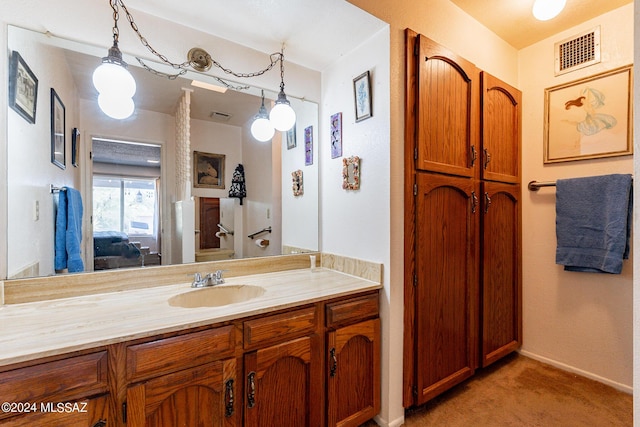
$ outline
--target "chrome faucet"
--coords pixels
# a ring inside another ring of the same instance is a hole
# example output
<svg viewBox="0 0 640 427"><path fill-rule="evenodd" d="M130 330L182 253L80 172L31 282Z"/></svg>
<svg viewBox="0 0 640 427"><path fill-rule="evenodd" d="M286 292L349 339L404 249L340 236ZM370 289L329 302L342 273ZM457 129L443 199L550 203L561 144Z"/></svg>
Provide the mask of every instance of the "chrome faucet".
<svg viewBox="0 0 640 427"><path fill-rule="evenodd" d="M208 287L218 285L224 283L223 270L217 270L216 272L207 274L203 278L200 273L194 273L194 279L191 285L192 288Z"/></svg>

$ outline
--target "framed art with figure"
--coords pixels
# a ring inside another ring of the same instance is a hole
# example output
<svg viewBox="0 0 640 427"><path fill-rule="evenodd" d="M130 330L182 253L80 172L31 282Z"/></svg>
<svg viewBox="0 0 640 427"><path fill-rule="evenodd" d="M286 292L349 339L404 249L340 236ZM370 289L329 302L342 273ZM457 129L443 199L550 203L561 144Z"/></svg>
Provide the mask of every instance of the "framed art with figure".
<svg viewBox="0 0 640 427"><path fill-rule="evenodd" d="M65 150L65 107L55 90L51 87L51 162L62 169L66 169Z"/></svg>
<svg viewBox="0 0 640 427"><path fill-rule="evenodd" d="M21 116L30 123L34 124L36 119L36 109L38 89L38 80L18 51L13 51L10 62L9 89L9 106Z"/></svg>
<svg viewBox="0 0 640 427"><path fill-rule="evenodd" d="M194 151L193 156L194 187L198 188L221 189L225 188L224 174L225 162L225 155L221 154L217 154Z"/></svg>
<svg viewBox="0 0 640 427"><path fill-rule="evenodd" d="M632 66L629 65L571 82L545 89L544 156L544 163L552 163L626 155L632 155Z"/></svg>

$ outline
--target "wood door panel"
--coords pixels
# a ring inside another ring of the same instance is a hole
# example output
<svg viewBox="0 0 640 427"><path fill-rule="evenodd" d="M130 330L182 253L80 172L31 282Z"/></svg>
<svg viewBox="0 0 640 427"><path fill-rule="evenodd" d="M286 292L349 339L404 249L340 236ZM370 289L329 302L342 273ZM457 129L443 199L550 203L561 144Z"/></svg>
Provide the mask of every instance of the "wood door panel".
<svg viewBox="0 0 640 427"><path fill-rule="evenodd" d="M319 405L323 400L321 396L322 373L318 357L322 354L318 336L300 338L245 354L245 426L269 426L274 425L286 427L312 426L319 425L325 405Z"/></svg>
<svg viewBox="0 0 640 427"><path fill-rule="evenodd" d="M487 366L520 346L522 334L521 317L521 279L520 262L521 254L520 219L520 186L496 183L483 183L483 192L489 199L483 197L484 209L482 224L482 251L483 255L482 270L482 336L481 343L482 366ZM486 201L490 199L490 206Z"/></svg>
<svg viewBox="0 0 640 427"><path fill-rule="evenodd" d="M235 359L229 359L162 376L128 388L127 393L127 425L131 427L141 426L150 427L196 426L236 426L236 409L230 415L226 416L227 405L229 398L225 385L228 380L235 381ZM192 408L199 408L195 412Z"/></svg>
<svg viewBox="0 0 640 427"><path fill-rule="evenodd" d="M200 249L220 248L220 239L214 234L220 230L217 225L220 221L220 198L215 198L199 197L199 213L200 245Z"/></svg>
<svg viewBox="0 0 640 427"><path fill-rule="evenodd" d="M336 426L359 425L375 416L380 411L380 319L374 319L341 328L328 334L327 375L327 409L329 426Z"/></svg>
<svg viewBox="0 0 640 427"><path fill-rule="evenodd" d="M418 37L418 75L416 87L417 111L416 117L417 147L416 169L447 173L469 177L475 174L474 156L473 151L478 149L478 103L479 71L474 65L423 36Z"/></svg>
<svg viewBox="0 0 640 427"><path fill-rule="evenodd" d="M416 306L415 310L416 352L416 381L419 395L417 405L430 399L446 388L472 375L476 364L477 352L473 350L477 345L476 325L478 281L477 274L479 206L474 202L478 196L478 185L474 180L419 173L418 180L416 239Z"/></svg>
<svg viewBox="0 0 640 427"><path fill-rule="evenodd" d="M483 149L482 156L482 179L513 183L519 183L521 173L520 160L521 130L521 92L517 89L482 71L482 145Z"/></svg>

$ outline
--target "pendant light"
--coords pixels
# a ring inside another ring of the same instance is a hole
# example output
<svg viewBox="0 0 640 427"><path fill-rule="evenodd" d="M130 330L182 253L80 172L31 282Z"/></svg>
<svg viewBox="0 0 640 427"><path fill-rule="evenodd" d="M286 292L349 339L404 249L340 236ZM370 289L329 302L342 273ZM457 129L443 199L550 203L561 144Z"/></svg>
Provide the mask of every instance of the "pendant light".
<svg viewBox="0 0 640 427"><path fill-rule="evenodd" d="M549 20L557 16L564 8L566 4L566 0L535 0L533 7L532 12L535 18L541 21Z"/></svg>
<svg viewBox="0 0 640 427"><path fill-rule="evenodd" d="M258 113L254 118L254 120L251 126L251 133L254 138L261 142L265 142L269 140L274 136L275 132L274 126L272 124L267 113L264 103L264 91L262 91L262 103Z"/></svg>
<svg viewBox="0 0 640 427"><path fill-rule="evenodd" d="M281 81L279 94L274 106L269 114L269 118L274 128L279 131L287 131L291 129L295 123L296 119L296 115L288 100L284 91L284 56L281 52L280 61Z"/></svg>
<svg viewBox="0 0 640 427"><path fill-rule="evenodd" d="M102 63L94 72L92 78L93 84L99 94L98 103L102 111L110 117L118 119L123 119L129 117L133 112L135 107L132 98L136 91L136 83L133 77L127 69L127 64L122 58L122 54L118 47L119 30L118 29L118 13L117 0L111 0L110 4L113 10L114 23L113 30L113 45L108 51L108 55L102 59Z"/></svg>

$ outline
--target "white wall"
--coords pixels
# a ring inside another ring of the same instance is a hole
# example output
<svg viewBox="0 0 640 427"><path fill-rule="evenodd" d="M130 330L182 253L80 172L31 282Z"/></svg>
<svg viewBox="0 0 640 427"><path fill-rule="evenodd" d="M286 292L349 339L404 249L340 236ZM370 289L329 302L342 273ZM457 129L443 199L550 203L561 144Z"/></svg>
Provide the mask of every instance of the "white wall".
<svg viewBox="0 0 640 427"><path fill-rule="evenodd" d="M24 38L12 32L9 36L9 49L18 51L38 80L38 90L36 104L36 120L34 124L29 123L12 109L8 109L8 155L11 161L7 166L7 174L12 183L8 190L8 220L11 224L7 231L8 247L8 272L9 278L34 263L39 263L39 275L54 275L54 240L55 210L58 194L50 194L48 186L53 185L57 187L68 186L79 189L79 172L71 164L71 129L79 127L77 91L61 51L55 51L31 38ZM66 166L64 170L51 163L51 87L55 90L65 107ZM35 204L38 204L39 220L34 217Z"/></svg>
<svg viewBox="0 0 640 427"><path fill-rule="evenodd" d="M633 356L632 345L632 261L625 261L622 275L612 275L565 272L561 266L555 264L555 188L543 189L537 192L529 192L525 185L523 191L523 316L524 338L522 353L600 380L631 393ZM633 4L625 6L535 44L519 52L519 87L523 93L523 130L522 134L523 184L532 181L553 181L562 178L633 172L632 156L592 160L585 160L547 165L543 165L544 89L629 64L633 61ZM553 44L596 26L601 25L602 63L554 77Z"/></svg>
<svg viewBox="0 0 640 427"><path fill-rule="evenodd" d="M389 51L389 28L386 27L351 53L342 57L333 65L324 71L322 77L323 99L320 109L320 138L321 144L319 152L321 192L321 251L382 263L384 276L384 287L381 298L382 344L382 416L386 417L389 412L390 382L402 377L402 334L397 332L401 327L402 318L391 318L389 311L391 286L402 286L402 283L391 283L389 270L391 246L390 241L390 149L391 145L389 121L390 95L389 89L390 69L389 56L383 53ZM368 69L371 74L373 116L356 124L353 88L353 79ZM342 190L342 159L356 155L361 157L361 184L359 190ZM342 112L342 157L331 159L330 116Z"/></svg>

